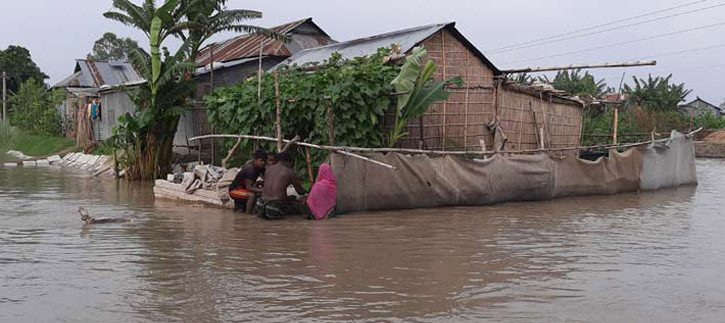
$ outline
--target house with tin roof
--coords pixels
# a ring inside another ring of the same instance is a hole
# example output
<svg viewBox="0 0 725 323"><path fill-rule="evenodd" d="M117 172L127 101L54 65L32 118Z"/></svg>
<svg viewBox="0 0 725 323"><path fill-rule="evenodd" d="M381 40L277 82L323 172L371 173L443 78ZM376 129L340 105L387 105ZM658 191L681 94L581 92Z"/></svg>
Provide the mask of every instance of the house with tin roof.
<svg viewBox="0 0 725 323"><path fill-rule="evenodd" d="M116 89L126 86L131 86L146 82L130 63L115 61L99 61L83 59L77 59L72 74L51 87L55 89L63 89L66 95L64 101L57 108L62 116L64 131L67 137L75 139L80 147L86 147L94 142L106 140L111 136L112 130L117 121L117 117L125 113L131 113L135 112L135 106L126 93L121 91L114 91L108 92L109 89Z"/></svg>
<svg viewBox="0 0 725 323"><path fill-rule="evenodd" d="M687 103L678 106L679 111L686 116L698 117L710 114L718 118L720 118L722 114L722 109L719 107L704 100L697 96L696 99Z"/></svg>

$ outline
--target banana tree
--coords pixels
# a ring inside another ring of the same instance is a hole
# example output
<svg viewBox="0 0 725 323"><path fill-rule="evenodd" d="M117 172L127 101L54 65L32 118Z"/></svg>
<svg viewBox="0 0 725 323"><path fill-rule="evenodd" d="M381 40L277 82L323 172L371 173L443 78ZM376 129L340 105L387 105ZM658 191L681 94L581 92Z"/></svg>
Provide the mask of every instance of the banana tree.
<svg viewBox="0 0 725 323"><path fill-rule="evenodd" d="M451 85L463 86L463 81L461 77L457 76L444 81L436 81L432 78L438 68L432 60L428 60L423 63L428 51L422 47L415 47L407 58L399 74L391 83L398 94L394 126L390 134L389 141L389 147L394 147L398 141L408 135L405 128L409 121L424 114L433 103L447 100L450 94L446 88Z"/></svg>

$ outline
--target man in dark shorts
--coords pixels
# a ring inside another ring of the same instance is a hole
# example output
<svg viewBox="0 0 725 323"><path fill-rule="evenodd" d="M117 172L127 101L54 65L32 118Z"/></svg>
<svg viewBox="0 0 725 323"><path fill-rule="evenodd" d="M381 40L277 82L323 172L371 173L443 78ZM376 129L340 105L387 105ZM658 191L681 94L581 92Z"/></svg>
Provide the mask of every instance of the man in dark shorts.
<svg viewBox="0 0 725 323"><path fill-rule="evenodd" d="M265 171L264 178L265 184L262 193L262 197L257 205L257 214L261 217L269 219L278 219L288 215L292 215L300 213L300 203L293 197L287 195L287 189L291 184L298 194L302 195L306 194L306 190L302 187L301 180L294 171L292 167L292 159L288 153L283 152L278 154L278 164L267 167Z"/></svg>
<svg viewBox="0 0 725 323"><path fill-rule="evenodd" d="M235 206L234 211L244 210L247 214L252 214L257 200L257 195L262 193L262 189L255 186L258 177L264 174L267 157L267 153L262 150L255 152L253 161L244 166L239 172L229 187L230 197L234 200Z"/></svg>

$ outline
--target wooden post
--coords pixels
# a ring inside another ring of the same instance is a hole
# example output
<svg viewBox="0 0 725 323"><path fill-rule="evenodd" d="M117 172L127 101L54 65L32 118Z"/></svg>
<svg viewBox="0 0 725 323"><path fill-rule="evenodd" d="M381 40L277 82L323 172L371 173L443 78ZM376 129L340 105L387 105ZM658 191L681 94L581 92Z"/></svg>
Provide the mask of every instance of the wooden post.
<svg viewBox="0 0 725 323"><path fill-rule="evenodd" d="M447 129L446 121L447 115L447 100L443 101L443 102L442 131L442 149L445 150L446 148L446 143L447 135L446 137ZM445 31L440 31L441 36L442 52L442 75L445 81L447 73L446 50L445 35Z"/></svg>
<svg viewBox="0 0 725 323"><path fill-rule="evenodd" d="M212 43L210 49L210 86L212 93L214 89L214 51L215 45L216 44Z"/></svg>
<svg viewBox="0 0 725 323"><path fill-rule="evenodd" d="M539 147L540 149L544 149L545 148L544 135L544 128L542 127L543 128L539 128L539 140L540 138Z"/></svg>
<svg viewBox="0 0 725 323"><path fill-rule="evenodd" d="M619 108L617 107L615 107L614 112L613 131L613 135L612 133L613 139L613 144L615 144L615 146L618 142L618 133L619 113Z"/></svg>
<svg viewBox="0 0 725 323"><path fill-rule="evenodd" d="M212 43L210 49L210 89L212 93L214 90L214 53L215 45L216 44ZM211 160L210 164L214 166L215 160L215 138L211 138ZM211 133L214 134L214 127L212 124L211 129Z"/></svg>
<svg viewBox="0 0 725 323"><path fill-rule="evenodd" d="M523 107L519 106L519 123L518 140L517 149L522 149L522 144L523 130L524 112Z"/></svg>
<svg viewBox="0 0 725 323"><path fill-rule="evenodd" d="M334 119L333 106L332 101L331 100L327 110L327 123L328 137L328 141L329 145L334 145L335 143Z"/></svg>
<svg viewBox="0 0 725 323"><path fill-rule="evenodd" d="M308 174L310 181L311 184L314 184L315 181L311 158L310 152L310 148L309 147L305 147L306 161Z"/></svg>
<svg viewBox="0 0 725 323"><path fill-rule="evenodd" d="M6 83L7 75L5 71L3 71L2 74L2 120L5 124L6 123L8 122L7 109L7 88Z"/></svg>
<svg viewBox="0 0 725 323"><path fill-rule="evenodd" d="M264 39L263 37L260 41L259 55L258 62L258 76L257 74L258 86L257 90L258 98L258 104L262 103L261 102L261 86L263 70L262 69L262 63L263 47Z"/></svg>
<svg viewBox="0 0 725 323"><path fill-rule="evenodd" d="M275 97L276 105L276 119L275 123L277 143L277 148L278 152L281 152L283 148L283 142L281 124L281 104L280 95L279 80L279 76L278 72L274 72Z"/></svg>
<svg viewBox="0 0 725 323"><path fill-rule="evenodd" d="M468 139L468 128L469 106L469 97L470 85L467 83L470 82L470 64L469 60L470 54L466 53L466 78L465 80L466 84L464 115L464 151L467 151Z"/></svg>
<svg viewBox="0 0 725 323"><path fill-rule="evenodd" d="M694 119L694 112L690 111L690 118L689 127L688 131L692 131Z"/></svg>

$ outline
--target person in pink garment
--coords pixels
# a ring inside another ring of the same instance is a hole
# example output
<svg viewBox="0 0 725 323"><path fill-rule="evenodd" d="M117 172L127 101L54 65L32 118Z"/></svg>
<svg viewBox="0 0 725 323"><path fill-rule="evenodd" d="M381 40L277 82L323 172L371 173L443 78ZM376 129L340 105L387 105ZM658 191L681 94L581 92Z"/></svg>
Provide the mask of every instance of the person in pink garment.
<svg viewBox="0 0 725 323"><path fill-rule="evenodd" d="M317 180L314 184L307 198L306 202L311 214L314 219L319 220L334 216L337 196L337 179L333 172L331 166L326 163L321 165L318 174Z"/></svg>

